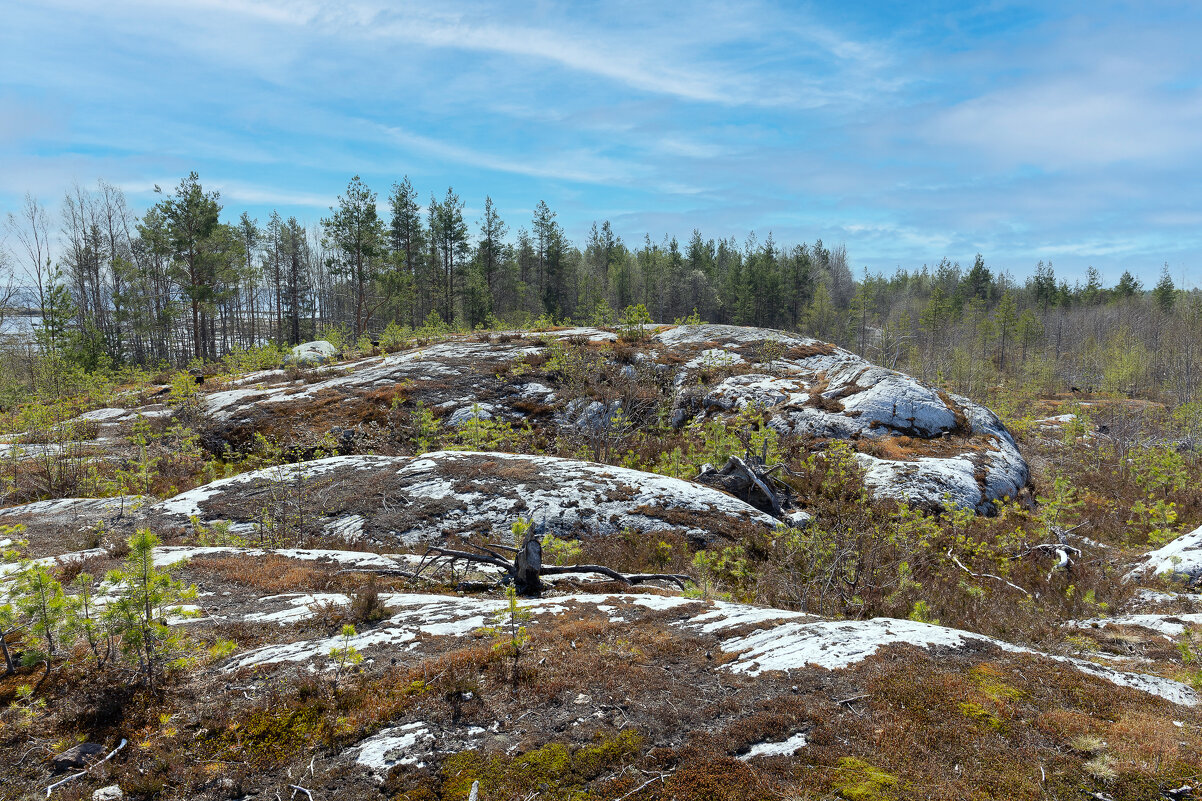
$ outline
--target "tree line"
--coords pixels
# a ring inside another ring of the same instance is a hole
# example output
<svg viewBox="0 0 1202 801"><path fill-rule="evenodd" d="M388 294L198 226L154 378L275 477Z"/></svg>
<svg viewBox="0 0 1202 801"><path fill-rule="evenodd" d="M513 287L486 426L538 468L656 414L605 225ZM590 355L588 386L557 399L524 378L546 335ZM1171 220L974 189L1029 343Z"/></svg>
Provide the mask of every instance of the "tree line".
<svg viewBox="0 0 1202 801"><path fill-rule="evenodd" d="M979 254L970 268L945 259L932 267L853 276L845 249L821 242L779 245L773 237L708 238L695 229L683 244L674 235L627 244L606 221L593 225L582 243L572 243L544 201L515 233L486 196L479 220L467 221L464 200L451 188L424 201L407 177L393 184L383 199L356 175L320 222L311 225L274 212L264 221L243 213L231 222L216 191L206 191L194 172L140 215L131 210L121 190L101 181L93 191L76 187L65 195L53 229L50 211L32 196L6 218L7 252L0 251L9 280L0 294L0 314L23 305L38 316L37 346L90 369L105 364L182 364L268 343L296 344L331 326L344 326L356 339L375 336L391 323L415 328L432 319L458 328L525 326L537 320L612 324L623 309L643 305L657 323L684 318L800 331L841 344L880 362L971 393L1002 375L1125 391L1152 387L1186 401L1197 399L1202 296L1177 289L1166 267L1155 287L1145 287L1128 270L1110 287L1094 269L1072 286L1042 261L1024 281L990 268ZM14 268L29 276L29 288L12 279Z"/></svg>

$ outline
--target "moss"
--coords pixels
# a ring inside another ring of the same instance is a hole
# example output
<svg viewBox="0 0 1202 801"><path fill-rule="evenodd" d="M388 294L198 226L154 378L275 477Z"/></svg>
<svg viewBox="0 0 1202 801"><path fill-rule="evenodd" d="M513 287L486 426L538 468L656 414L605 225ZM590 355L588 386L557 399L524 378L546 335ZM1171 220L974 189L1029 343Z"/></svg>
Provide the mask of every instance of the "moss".
<svg viewBox="0 0 1202 801"><path fill-rule="evenodd" d="M986 725L996 730L1000 730L1004 728L1004 723L992 712L981 705L974 702L964 702L959 704L959 708L962 714L975 722Z"/></svg>
<svg viewBox="0 0 1202 801"><path fill-rule="evenodd" d="M536 788L544 799L579 799L591 797L584 785L612 766L639 753L642 739L634 730L622 730L613 736L600 739L597 743L572 750L561 744L553 743L517 756L487 755L475 750L453 755L444 762L440 771L441 781L438 796L444 799L466 799L473 781L480 781L481 800L520 797Z"/></svg>
<svg viewBox="0 0 1202 801"><path fill-rule="evenodd" d="M833 787L841 796L852 801L886 801L897 798L895 793L901 783L897 777L858 758L844 757L839 760Z"/></svg>
<svg viewBox="0 0 1202 801"><path fill-rule="evenodd" d="M244 721L234 721L225 732L219 735L218 742L222 749L244 755L258 761L278 762L287 759L289 755L318 740L326 728L321 709L315 705L302 708L284 709L260 709L249 714Z"/></svg>
<svg viewBox="0 0 1202 801"><path fill-rule="evenodd" d="M1006 684L1002 678L1002 671L994 665L988 663L984 663L975 667L971 670L970 675L977 689L993 701L1002 702L1016 702L1021 700L1027 695L1021 690Z"/></svg>

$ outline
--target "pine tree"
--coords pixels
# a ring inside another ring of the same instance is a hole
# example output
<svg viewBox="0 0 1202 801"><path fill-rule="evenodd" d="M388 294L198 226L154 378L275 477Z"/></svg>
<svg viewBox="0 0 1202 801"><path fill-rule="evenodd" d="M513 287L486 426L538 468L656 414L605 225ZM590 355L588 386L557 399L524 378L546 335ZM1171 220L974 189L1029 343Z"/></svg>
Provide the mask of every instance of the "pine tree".
<svg viewBox="0 0 1202 801"><path fill-rule="evenodd" d="M35 563L26 563L17 575L14 593L16 599L15 606L18 614L28 621L30 630L44 640L46 648L44 653L36 652L30 656L52 662L57 655L59 634L71 617L72 605L65 595L61 584L50 572L46 566Z"/></svg>
<svg viewBox="0 0 1202 801"><path fill-rule="evenodd" d="M304 230L295 217L290 217L283 229L283 275L284 281L283 296L286 309L286 318L288 326L288 343L294 345L301 343L301 320L308 308L309 284L309 275L308 264L310 257L308 243Z"/></svg>
<svg viewBox="0 0 1202 801"><path fill-rule="evenodd" d="M160 541L150 530L142 528L136 531L129 541L130 550L123 569L110 572L105 580L115 586L116 598L105 608L104 621L119 633L121 652L136 662L139 675L145 684L153 686L162 672L166 659L182 649L182 638L166 625L167 606L195 597L195 586L186 588L166 571L154 567L153 551Z"/></svg>
<svg viewBox="0 0 1202 801"><path fill-rule="evenodd" d="M483 217L480 224L480 237L477 253L481 271L490 295L494 292L496 275L498 271L504 238L508 231L508 227L501 219L490 197L486 196Z"/></svg>
<svg viewBox="0 0 1202 801"><path fill-rule="evenodd" d="M259 247L262 234L256 219L250 217L247 212L243 212L239 218L238 229L243 244L246 269L244 288L248 305L248 341L251 346L258 344L258 310L255 304L258 289L256 280L255 257Z"/></svg>
<svg viewBox="0 0 1202 801"><path fill-rule="evenodd" d="M1167 262L1163 267L1161 276L1157 284L1153 290L1153 297L1157 306L1161 311L1166 313L1171 312L1175 302L1176 296L1176 291L1174 283L1170 275Z"/></svg>
<svg viewBox="0 0 1202 801"><path fill-rule="evenodd" d="M454 325L456 318L456 280L460 275L468 255L468 228L463 216L464 203L449 186L442 202L434 204L431 238L437 242L437 252L439 260L442 293L440 313L444 320Z"/></svg>
<svg viewBox="0 0 1202 801"><path fill-rule="evenodd" d="M1087 270L1087 280L1086 285L1081 292L1081 300L1087 305L1096 305L1102 302L1105 291L1099 271L1091 265Z"/></svg>
<svg viewBox="0 0 1202 801"><path fill-rule="evenodd" d="M420 207L416 199L417 193L406 175L401 183L393 185L389 200L391 215L388 233L389 246L392 252L394 268L398 274L392 280L396 287L396 293L407 300L409 324L416 328L423 309L419 309L419 299L414 295L424 283L421 278L425 240L425 231L422 224Z"/></svg>
<svg viewBox="0 0 1202 801"><path fill-rule="evenodd" d="M994 295L994 281L992 273L985 265L982 254L978 253L975 258L973 266L963 280L964 298L967 302L976 299L988 302Z"/></svg>
<svg viewBox="0 0 1202 801"><path fill-rule="evenodd" d="M332 273L349 281L354 295L355 321L355 337L364 335L375 308L369 303L373 284L380 276L384 243L384 229L376 209L376 194L356 175L351 180L344 195L340 196L338 208L331 207L332 215L321 221L325 235L324 244L336 252L330 268Z"/></svg>
<svg viewBox="0 0 1202 801"><path fill-rule="evenodd" d="M193 356L201 359L205 356L204 340L205 327L202 323L202 309L215 300L216 292L212 259L205 246L218 224L221 209L218 192L204 193L196 172L191 172L176 188L174 195L164 198L157 206L164 219L172 258L171 274L189 301L192 319ZM156 186L156 193L163 191Z"/></svg>
<svg viewBox="0 0 1202 801"><path fill-rule="evenodd" d="M1128 271L1124 271L1114 289L1115 295L1121 299L1128 299L1142 293L1143 289L1142 282L1137 279Z"/></svg>
<svg viewBox="0 0 1202 801"><path fill-rule="evenodd" d="M1006 348L1013 336L1018 324L1017 306L1011 293L1007 291L1002 297L995 311L995 321L998 338L998 355L999 369L1005 371Z"/></svg>

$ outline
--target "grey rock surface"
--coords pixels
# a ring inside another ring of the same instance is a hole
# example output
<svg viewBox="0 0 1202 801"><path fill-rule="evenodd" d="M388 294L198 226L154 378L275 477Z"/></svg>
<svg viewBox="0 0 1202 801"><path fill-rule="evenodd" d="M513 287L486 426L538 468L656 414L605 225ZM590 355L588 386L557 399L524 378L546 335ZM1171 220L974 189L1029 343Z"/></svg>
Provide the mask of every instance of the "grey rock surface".
<svg viewBox="0 0 1202 801"><path fill-rule="evenodd" d="M293 526L377 542L442 542L446 537L495 532L507 538L510 525L519 517L532 518L556 536L607 536L626 530L641 532L679 531L702 543L733 534L741 527L772 529L779 521L747 504L715 489L679 479L618 467L555 457L462 451L439 451L416 457L340 456L261 470L219 480L146 508L147 517L154 526L184 526L194 516L207 525L228 520L236 531L250 532L264 514L280 516Z"/></svg>

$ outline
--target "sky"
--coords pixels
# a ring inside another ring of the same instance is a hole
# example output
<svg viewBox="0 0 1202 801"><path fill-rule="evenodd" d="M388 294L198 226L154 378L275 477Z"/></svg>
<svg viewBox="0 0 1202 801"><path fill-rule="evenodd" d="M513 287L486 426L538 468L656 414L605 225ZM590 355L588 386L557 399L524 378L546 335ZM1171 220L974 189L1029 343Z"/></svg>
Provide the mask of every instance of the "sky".
<svg viewBox="0 0 1202 801"><path fill-rule="evenodd" d="M488 194L512 230L527 226L537 201L546 200L573 241L582 243L592 222L607 219L629 244L700 230L708 238L772 234L779 243L845 243L855 272L912 269L947 258L968 265L979 251L992 268L1022 278L1042 259L1071 281L1094 265L1111 284L1125 268L1153 284L1166 263L1178 285L1202 286L1202 26L1202 4L1191 2L858 2L764 3L400 2L384 0L36 0L0 0L0 212L16 210L27 192L56 210L66 189L103 180L123 188L132 206L143 210L194 169L207 189L219 189L227 220L246 210L263 221L273 208L315 224L356 174L383 197L406 174L424 197L454 188L476 222Z"/></svg>

